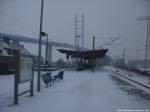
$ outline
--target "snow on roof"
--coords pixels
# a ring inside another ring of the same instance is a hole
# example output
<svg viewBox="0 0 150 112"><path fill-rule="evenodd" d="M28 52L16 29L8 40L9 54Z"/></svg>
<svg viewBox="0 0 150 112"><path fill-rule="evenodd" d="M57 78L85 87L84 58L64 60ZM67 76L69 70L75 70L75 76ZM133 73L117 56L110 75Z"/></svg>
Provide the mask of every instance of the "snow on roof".
<svg viewBox="0 0 150 112"><path fill-rule="evenodd" d="M12 47L11 47L2 39L0 39L0 46L1 48L12 49Z"/></svg>
<svg viewBox="0 0 150 112"><path fill-rule="evenodd" d="M2 53L0 53L0 55L8 55L7 51L3 48L0 46L0 51L1 49Z"/></svg>
<svg viewBox="0 0 150 112"><path fill-rule="evenodd" d="M17 50L20 50L21 55L32 56L32 54L26 49L25 49L23 45L21 45L14 43L10 43L9 45L13 48Z"/></svg>

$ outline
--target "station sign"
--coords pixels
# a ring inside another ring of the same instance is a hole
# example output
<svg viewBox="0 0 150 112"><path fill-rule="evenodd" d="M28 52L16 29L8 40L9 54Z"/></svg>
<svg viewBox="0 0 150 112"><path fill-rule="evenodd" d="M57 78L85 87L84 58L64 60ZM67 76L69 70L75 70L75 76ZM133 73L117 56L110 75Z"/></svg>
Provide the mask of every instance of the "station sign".
<svg viewBox="0 0 150 112"><path fill-rule="evenodd" d="M22 57L21 55L20 60L20 72L19 79L19 83L23 83L26 82L34 80L33 79L33 58L31 57Z"/></svg>

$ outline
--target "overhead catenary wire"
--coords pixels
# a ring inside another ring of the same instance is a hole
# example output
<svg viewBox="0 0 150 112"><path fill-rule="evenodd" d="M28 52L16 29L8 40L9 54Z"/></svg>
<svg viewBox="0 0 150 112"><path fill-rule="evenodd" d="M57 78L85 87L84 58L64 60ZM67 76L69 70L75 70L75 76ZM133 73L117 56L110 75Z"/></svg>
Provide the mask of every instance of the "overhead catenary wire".
<svg viewBox="0 0 150 112"><path fill-rule="evenodd" d="M11 21L14 25L16 22L17 25L21 25L21 29L22 28L27 31L29 32L29 31L33 33L34 31L34 33L38 32L34 26L33 28L33 26L26 23L24 23L24 22L9 15L5 13L0 11L0 15L4 17L7 17L8 18L7 22L11 23ZM5 19L5 21L6 21L6 20Z"/></svg>
<svg viewBox="0 0 150 112"><path fill-rule="evenodd" d="M16 19L16 18L9 15L5 13L0 11L0 15L8 18L9 20L7 22L9 21L9 23L13 24L11 23L16 24L14 23L21 25L20 27L24 29L26 31L36 35L37 37L38 33L38 29L37 29L33 26L22 21L18 19ZM7 31L7 33L12 33L16 32L16 31L9 28L4 27L0 26L0 29L4 31ZM55 38L57 37L51 34L49 34L50 36ZM20 28L19 30L21 30Z"/></svg>
<svg viewBox="0 0 150 112"><path fill-rule="evenodd" d="M16 19L16 18L9 15L5 13L0 11L0 15L2 15L11 19L16 22L21 24L25 26L32 29L33 30L37 29L33 26L18 19ZM32 27L33 28L31 28L31 27Z"/></svg>

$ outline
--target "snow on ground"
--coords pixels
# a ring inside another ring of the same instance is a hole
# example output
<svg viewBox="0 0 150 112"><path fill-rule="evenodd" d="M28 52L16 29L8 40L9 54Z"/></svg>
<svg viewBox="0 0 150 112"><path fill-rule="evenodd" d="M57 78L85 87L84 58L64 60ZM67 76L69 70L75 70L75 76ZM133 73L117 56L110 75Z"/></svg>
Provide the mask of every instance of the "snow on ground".
<svg viewBox="0 0 150 112"><path fill-rule="evenodd" d="M108 70L114 71L113 72L117 75L119 75L117 77L121 78L121 76L124 80L128 81L127 80L131 83L133 84L140 89L148 93L149 95L150 93L150 89L147 89L150 88L150 77L146 76L143 76L133 72L117 68L110 66L105 66L104 68ZM134 83L131 81L134 81L138 83ZM146 86L147 88L143 87L142 85ZM143 85L136 84L139 83ZM131 80L128 80L129 79Z"/></svg>
<svg viewBox="0 0 150 112"><path fill-rule="evenodd" d="M47 88L46 89L44 84L42 82L42 91L38 93L37 91L36 93L36 79L35 82L35 93L34 97L29 97L26 95L19 97L19 105L15 106L9 104L12 104L13 100L13 78L12 76L8 76L0 77L0 112L116 112L118 108L119 109L150 109L150 100L149 98L140 96L137 92L131 92L133 91L135 87L120 80L116 77L114 76L112 72L104 70L98 70L93 73L90 71L83 71L79 72L73 71L65 71L64 74L64 79L56 82L52 87ZM26 89L28 85L24 84L21 88Z"/></svg>

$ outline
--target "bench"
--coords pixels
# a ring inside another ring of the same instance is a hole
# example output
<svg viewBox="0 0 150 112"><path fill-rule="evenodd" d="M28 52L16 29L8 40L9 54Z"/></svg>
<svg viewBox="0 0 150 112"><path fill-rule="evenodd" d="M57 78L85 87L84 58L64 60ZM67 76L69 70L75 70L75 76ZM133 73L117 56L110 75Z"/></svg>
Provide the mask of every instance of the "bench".
<svg viewBox="0 0 150 112"><path fill-rule="evenodd" d="M48 87L49 83L51 87L51 83L52 81L54 85L54 79L51 75L51 72L47 72L49 73L41 74L41 76L43 81L46 85Z"/></svg>
<svg viewBox="0 0 150 112"><path fill-rule="evenodd" d="M52 77L51 72L45 73L46 74L41 74L41 76L43 81L46 85L48 87L49 83L51 87L51 83L52 81L54 85L54 81L56 81L58 79L63 79L63 77L64 71L59 71L57 75L53 75Z"/></svg>
<svg viewBox="0 0 150 112"><path fill-rule="evenodd" d="M59 71L58 74L53 76L54 77L54 81L58 79L63 79L63 77L64 71Z"/></svg>

